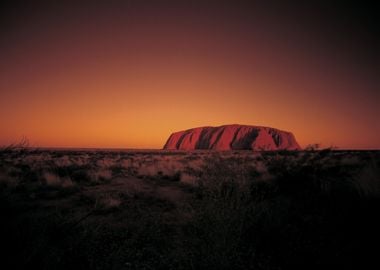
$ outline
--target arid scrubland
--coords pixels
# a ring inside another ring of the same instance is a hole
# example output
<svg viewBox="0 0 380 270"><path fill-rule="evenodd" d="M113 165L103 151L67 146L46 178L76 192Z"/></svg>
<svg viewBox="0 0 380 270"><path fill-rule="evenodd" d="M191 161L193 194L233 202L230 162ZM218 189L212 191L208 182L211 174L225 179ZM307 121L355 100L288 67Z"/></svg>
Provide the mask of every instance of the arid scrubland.
<svg viewBox="0 0 380 270"><path fill-rule="evenodd" d="M171 151L34 150L21 147L0 150L0 194L2 262L9 269L37 267L41 269L66 269L70 268L93 269L290 269L297 265L317 269L331 265L352 268L377 262L376 250L369 247L379 244L379 223L377 219L380 208L380 153L375 151L343 151L321 150L264 152L236 151L219 152L211 151L195 151L189 152Z"/></svg>

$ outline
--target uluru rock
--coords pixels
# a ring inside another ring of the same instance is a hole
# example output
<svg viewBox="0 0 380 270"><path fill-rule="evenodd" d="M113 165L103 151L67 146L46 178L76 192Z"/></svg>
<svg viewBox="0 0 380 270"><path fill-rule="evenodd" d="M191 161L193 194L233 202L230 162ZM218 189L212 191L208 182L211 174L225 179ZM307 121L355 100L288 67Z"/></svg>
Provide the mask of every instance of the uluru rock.
<svg viewBox="0 0 380 270"><path fill-rule="evenodd" d="M164 146L164 149L171 150L195 150L199 149L220 150L263 150L267 151L274 150L299 150L301 149L294 136L291 132L284 131L268 127L241 125L225 125L217 127L200 127L172 133Z"/></svg>

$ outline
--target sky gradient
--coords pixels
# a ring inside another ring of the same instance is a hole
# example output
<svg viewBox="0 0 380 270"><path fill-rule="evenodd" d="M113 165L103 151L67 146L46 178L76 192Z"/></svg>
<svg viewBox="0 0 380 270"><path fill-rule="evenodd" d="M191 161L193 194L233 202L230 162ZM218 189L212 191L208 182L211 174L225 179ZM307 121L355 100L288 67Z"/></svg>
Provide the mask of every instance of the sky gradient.
<svg viewBox="0 0 380 270"><path fill-rule="evenodd" d="M29 139L31 146L52 147L158 148L162 147L171 132L199 126L238 124L268 126L293 132L301 147L319 142L323 147L333 146L344 149L380 149L380 121L379 58L378 49L379 43L375 9L365 2L350 5L344 2L301 1L286 5L268 1L265 5L237 2L205 1L10 1L1 7L0 28L0 145L16 142L24 135Z"/></svg>

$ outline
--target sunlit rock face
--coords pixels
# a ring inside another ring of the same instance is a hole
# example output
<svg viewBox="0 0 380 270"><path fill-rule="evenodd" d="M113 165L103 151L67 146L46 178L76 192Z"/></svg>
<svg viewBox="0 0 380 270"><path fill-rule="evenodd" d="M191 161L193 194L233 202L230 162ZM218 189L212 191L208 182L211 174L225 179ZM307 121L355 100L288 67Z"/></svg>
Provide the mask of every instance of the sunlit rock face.
<svg viewBox="0 0 380 270"><path fill-rule="evenodd" d="M220 150L263 150L267 151L274 150L299 150L301 149L294 136L291 132L284 131L273 128L267 127L240 125L233 124L235 125L225 125L217 127L200 127L172 133L164 146L164 149L171 150L195 150L199 149Z"/></svg>

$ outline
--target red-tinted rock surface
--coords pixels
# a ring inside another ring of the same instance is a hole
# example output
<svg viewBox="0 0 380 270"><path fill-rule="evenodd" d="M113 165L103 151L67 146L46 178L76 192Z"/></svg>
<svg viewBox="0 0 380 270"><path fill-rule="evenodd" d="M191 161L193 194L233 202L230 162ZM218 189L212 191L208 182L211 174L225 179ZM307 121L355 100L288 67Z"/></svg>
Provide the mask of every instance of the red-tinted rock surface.
<svg viewBox="0 0 380 270"><path fill-rule="evenodd" d="M298 150L301 149L294 136L291 132L283 131L273 128L256 126L238 125L223 125L225 126L213 127L202 127L176 132L171 135L165 144L164 149L171 150L192 150L201 149L224 150Z"/></svg>

